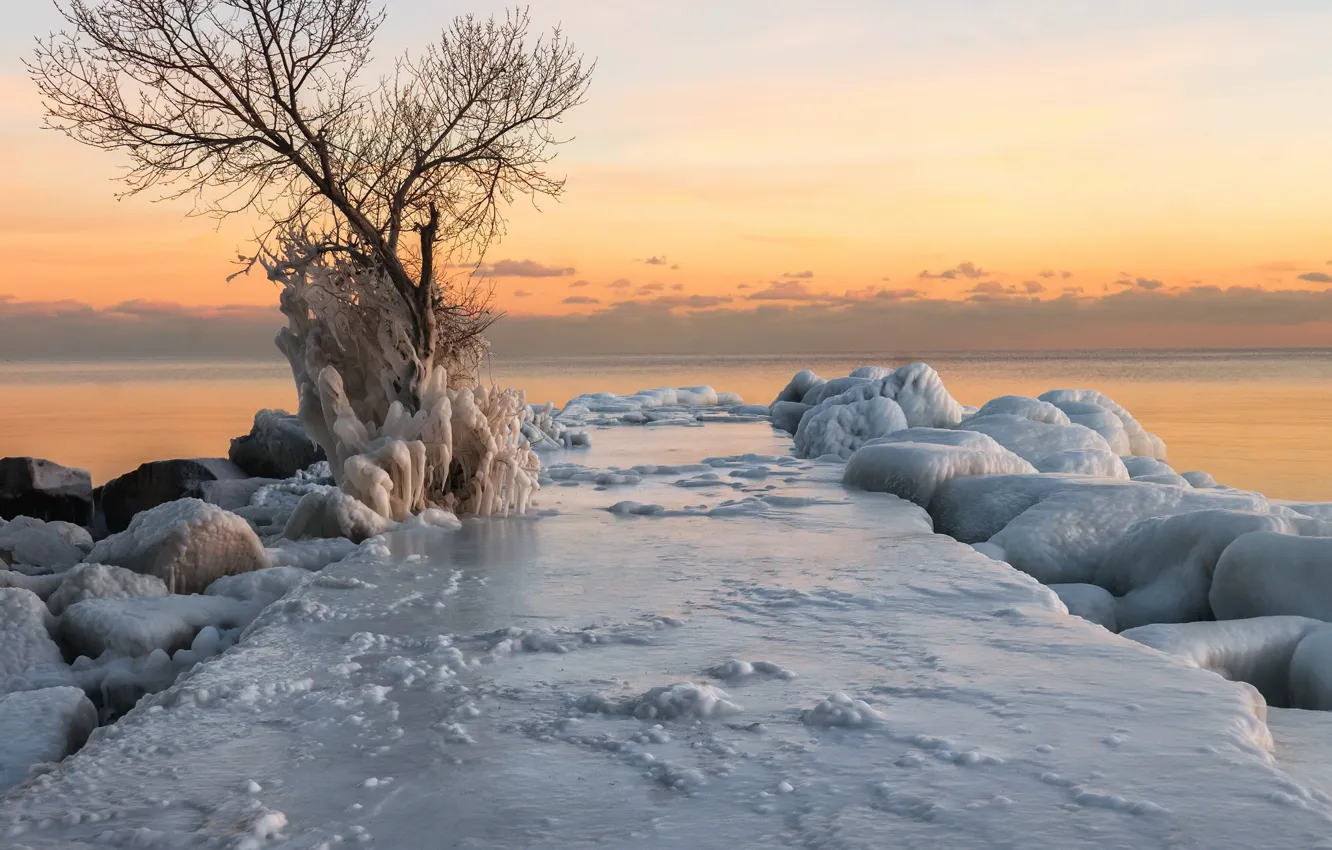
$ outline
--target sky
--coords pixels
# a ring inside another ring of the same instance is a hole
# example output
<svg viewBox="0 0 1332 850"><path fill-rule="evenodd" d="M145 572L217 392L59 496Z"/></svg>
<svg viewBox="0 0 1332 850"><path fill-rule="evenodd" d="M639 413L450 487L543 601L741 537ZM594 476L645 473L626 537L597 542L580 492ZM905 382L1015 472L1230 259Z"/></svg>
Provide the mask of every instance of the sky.
<svg viewBox="0 0 1332 850"><path fill-rule="evenodd" d="M1332 64L1326 61L1332 5L1314 0L1066 3L1037 0L750 2L544 0L530 10L538 28L558 25L597 65L587 103L572 114L554 171L569 180L561 201L515 207L506 237L488 256L498 307L507 314L492 334L497 351L517 353L761 353L913 349L1332 346ZM59 338L90 355L215 347L222 352L266 346L278 323L275 288L258 274L225 282L254 222L189 217L187 204L115 199L118 159L39 128L41 107L20 63L35 36L59 26L50 5L10 1L0 45L0 289L0 357L47 356ZM502 13L504 4L390 0L375 51L386 59L423 43L457 12Z"/></svg>

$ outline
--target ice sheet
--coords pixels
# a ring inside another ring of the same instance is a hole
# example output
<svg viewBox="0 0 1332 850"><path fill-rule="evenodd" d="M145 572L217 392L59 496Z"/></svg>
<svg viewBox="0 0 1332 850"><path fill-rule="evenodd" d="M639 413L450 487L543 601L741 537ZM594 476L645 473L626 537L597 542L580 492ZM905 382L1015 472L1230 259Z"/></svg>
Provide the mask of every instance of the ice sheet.
<svg viewBox="0 0 1332 850"><path fill-rule="evenodd" d="M316 849L328 841L386 847L1007 847L1042 848L1316 846L1328 833L1332 804L1313 771L1289 776L1269 753L1250 690L1066 614L1052 592L1021 573L931 531L926 513L889 495L843 491L840 464L780 463L791 442L762 424L685 428L600 431L592 449L550 458L597 468L684 467L710 457L719 477L764 466L771 474L713 494L652 473L609 493L588 484L542 490L539 518L474 521L453 532L399 534L379 561L372 544L265 611L240 645L140 706L51 773L17 791L0 806L0 832L11 847L240 846ZM660 516L619 516L605 509L623 499L664 506ZM722 501L773 496L763 511L716 512ZM735 661L792 674L717 677ZM661 703L682 708L638 717L644 698Z"/></svg>

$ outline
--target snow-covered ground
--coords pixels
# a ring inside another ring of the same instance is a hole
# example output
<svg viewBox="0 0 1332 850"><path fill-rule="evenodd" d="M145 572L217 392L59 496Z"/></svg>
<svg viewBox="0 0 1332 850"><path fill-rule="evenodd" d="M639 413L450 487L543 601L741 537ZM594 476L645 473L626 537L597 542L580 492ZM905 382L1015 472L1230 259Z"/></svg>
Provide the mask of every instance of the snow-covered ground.
<svg viewBox="0 0 1332 850"><path fill-rule="evenodd" d="M261 616L238 645L95 735L84 749L0 803L0 845L18 848L166 847L311 848L367 843L392 848L775 847L1332 847L1332 777L1311 741L1332 734L1329 714L1274 709L1271 737L1256 692L1066 614L1052 591L1011 567L937 534L924 510L890 495L846 490L842 465L790 458L791 440L762 423L598 430L591 449L547 454L540 518L473 520L460 529L403 531L312 577Z"/></svg>

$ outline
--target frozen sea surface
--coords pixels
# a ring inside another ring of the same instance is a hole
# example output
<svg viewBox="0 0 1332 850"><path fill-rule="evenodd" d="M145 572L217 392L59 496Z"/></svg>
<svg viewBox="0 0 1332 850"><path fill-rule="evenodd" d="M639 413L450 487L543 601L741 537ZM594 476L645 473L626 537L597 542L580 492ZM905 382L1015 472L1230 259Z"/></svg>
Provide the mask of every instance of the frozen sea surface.
<svg viewBox="0 0 1332 850"><path fill-rule="evenodd" d="M1066 615L1051 592L1012 568L931 531L925 512L894 497L843 491L840 467L789 459L790 440L761 424L598 431L593 450L546 458L596 470L548 482L539 499L546 517L468 522L460 531L396 536L390 560L364 552L313 577L261 616L241 644L97 734L83 751L11 793L0 807L0 844L18 848L164 847L311 848L358 845L400 848L784 847L835 848L1106 848L1332 847L1332 804L1322 759L1299 743L1332 731L1321 714L1290 713L1272 745L1252 691Z"/></svg>

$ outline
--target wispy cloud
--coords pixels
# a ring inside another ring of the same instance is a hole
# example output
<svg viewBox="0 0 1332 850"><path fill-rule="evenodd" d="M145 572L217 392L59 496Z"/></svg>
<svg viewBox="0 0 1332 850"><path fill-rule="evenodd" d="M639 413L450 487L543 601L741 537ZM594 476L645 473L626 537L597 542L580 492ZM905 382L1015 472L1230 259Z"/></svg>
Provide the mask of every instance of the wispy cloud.
<svg viewBox="0 0 1332 850"><path fill-rule="evenodd" d="M794 272L784 272L781 277L789 279L804 279L806 280L814 278L814 272L809 270Z"/></svg>
<svg viewBox="0 0 1332 850"><path fill-rule="evenodd" d="M569 288L573 289L585 287L589 285L589 282L586 280L579 280L569 284Z"/></svg>
<svg viewBox="0 0 1332 850"><path fill-rule="evenodd" d="M576 269L571 267L557 267L545 265L532 260L512 260L504 259L488 265L483 265L478 269L477 274L495 277L541 278L569 276L576 273Z"/></svg>
<svg viewBox="0 0 1332 850"><path fill-rule="evenodd" d="M952 268L944 270L938 273L933 273L927 270L920 272L918 276L921 279L940 279L944 280L967 279L976 280L984 277L990 273L971 262L964 262Z"/></svg>
<svg viewBox="0 0 1332 850"><path fill-rule="evenodd" d="M1299 280L1316 283L1332 283L1332 274L1320 272L1310 272L1298 276Z"/></svg>
<svg viewBox="0 0 1332 850"><path fill-rule="evenodd" d="M591 296L577 295L564 298L561 303L571 305L597 305L601 303L600 299Z"/></svg>

